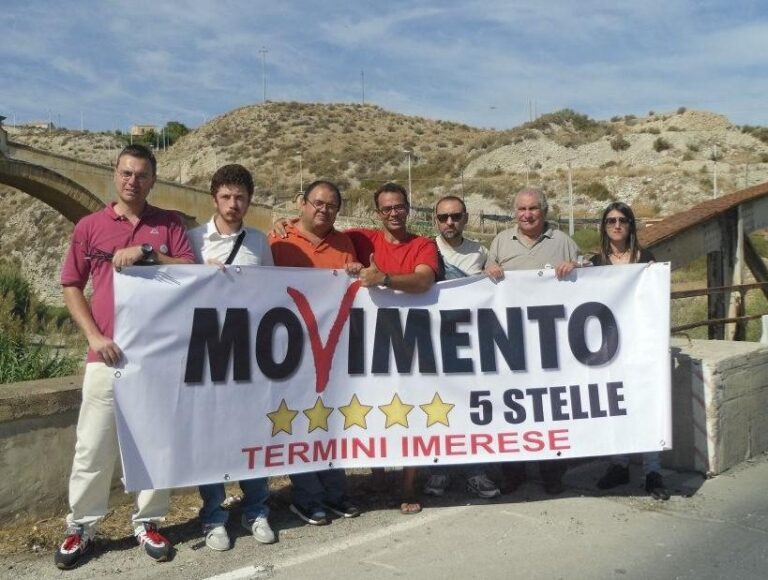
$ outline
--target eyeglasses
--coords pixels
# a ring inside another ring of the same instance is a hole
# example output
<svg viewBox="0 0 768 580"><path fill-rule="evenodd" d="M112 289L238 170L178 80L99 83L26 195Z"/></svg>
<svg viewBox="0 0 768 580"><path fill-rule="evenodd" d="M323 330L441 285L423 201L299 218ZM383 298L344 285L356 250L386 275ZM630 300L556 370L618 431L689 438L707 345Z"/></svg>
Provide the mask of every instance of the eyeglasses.
<svg viewBox="0 0 768 580"><path fill-rule="evenodd" d="M382 215L388 215L392 213L400 214L408 212L409 206L406 204L396 204L398 205L387 206L381 207L376 210Z"/></svg>
<svg viewBox="0 0 768 580"><path fill-rule="evenodd" d="M436 219L441 223L446 223L449 218L455 223L460 221L464 218L465 214L463 211L458 213L454 213L436 214Z"/></svg>
<svg viewBox="0 0 768 580"><path fill-rule="evenodd" d="M616 224L625 225L631 223L630 219L626 217L609 217L604 219L604 223L607 225L618 225Z"/></svg>
<svg viewBox="0 0 768 580"><path fill-rule="evenodd" d="M135 173L127 170L117 171L119 177L122 181L127 182L134 176L138 182L145 182L149 180L152 176L146 173Z"/></svg>
<svg viewBox="0 0 768 580"><path fill-rule="evenodd" d="M329 212L335 212L339 210L340 206L336 204L327 203L317 200L307 200L309 204L313 206L316 210L320 210L325 209Z"/></svg>

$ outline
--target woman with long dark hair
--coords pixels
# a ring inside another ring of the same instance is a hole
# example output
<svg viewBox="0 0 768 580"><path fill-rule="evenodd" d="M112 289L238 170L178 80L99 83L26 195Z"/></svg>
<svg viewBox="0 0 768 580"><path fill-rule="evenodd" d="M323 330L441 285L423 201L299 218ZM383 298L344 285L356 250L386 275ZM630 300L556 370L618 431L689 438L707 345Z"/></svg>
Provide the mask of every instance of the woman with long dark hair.
<svg viewBox="0 0 768 580"><path fill-rule="evenodd" d="M638 263L646 263L656 261L651 252L643 248L638 241L635 217L631 208L623 202L612 202L603 212L600 224L600 252L591 258L591 263L596 266L601 266ZM654 452L643 453L643 469L645 476L645 490L656 499L668 500L670 496L664 485L660 471L659 452ZM610 489L629 482L629 463L630 459L628 455L619 455L611 457L611 464L605 474L597 481L598 489Z"/></svg>

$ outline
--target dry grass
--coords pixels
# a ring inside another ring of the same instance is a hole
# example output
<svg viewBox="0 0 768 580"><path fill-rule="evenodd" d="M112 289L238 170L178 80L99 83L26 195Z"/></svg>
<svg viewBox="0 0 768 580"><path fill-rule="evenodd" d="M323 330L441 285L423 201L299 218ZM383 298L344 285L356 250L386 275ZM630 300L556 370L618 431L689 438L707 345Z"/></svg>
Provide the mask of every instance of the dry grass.
<svg viewBox="0 0 768 580"><path fill-rule="evenodd" d="M62 540L65 528L63 512L48 518L32 522L24 521L13 523L0 528L0 556L34 552L53 552ZM401 472L396 470L386 471L385 492L373 487L369 469L348 469L347 474L347 495L364 510L393 509L398 506L400 497L398 493ZM171 499L170 510L162 527L163 533L174 543L201 537L198 511L202 503L196 489L186 489L175 493ZM130 523L133 509L132 502L114 506L99 524L96 540L100 542L110 544L110 548L135 546ZM269 519L279 519L292 516L288 513L290 482L288 476L270 477L270 497L268 501L273 514ZM237 522L240 518L239 498L240 490L237 484L227 484L227 508L231 513L230 521ZM421 477L425 476L427 470L422 470Z"/></svg>

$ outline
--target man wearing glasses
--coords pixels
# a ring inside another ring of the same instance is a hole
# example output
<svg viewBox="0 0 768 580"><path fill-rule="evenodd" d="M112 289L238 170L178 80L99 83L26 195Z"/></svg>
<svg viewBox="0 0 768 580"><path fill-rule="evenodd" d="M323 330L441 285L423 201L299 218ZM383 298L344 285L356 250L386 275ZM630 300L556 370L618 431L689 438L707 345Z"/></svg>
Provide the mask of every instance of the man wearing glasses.
<svg viewBox="0 0 768 580"><path fill-rule="evenodd" d="M439 270L437 248L434 240L409 233L406 224L410 209L407 191L401 185L394 183L385 183L374 192L374 201L377 213L382 225L382 229L355 228L344 231L354 243L354 252L360 262L348 264L347 272L359 276L362 286L390 288L410 293L420 293L429 290L435 282ZM423 508L416 498L415 485L416 469L411 467L403 469L403 495L399 510L404 514L418 514ZM282 219L275 222L275 236L284 236L292 222ZM378 487L383 488L385 483L383 470L373 470ZM276 264L281 265L274 251L277 242L272 242Z"/></svg>
<svg viewBox="0 0 768 580"><path fill-rule="evenodd" d="M355 228L346 231L353 241L358 258L362 264L356 269L351 269L352 273L357 273L363 287L385 287L409 293L420 293L429 290L436 280L439 271L437 246L432 239L408 233L406 221L410 210L407 191L397 183L386 183L377 189L374 195L375 207L382 224L382 229ZM415 486L416 468L406 466L403 470L401 513L408 515L420 512L422 508L416 497ZM374 472L379 484L383 484L384 470Z"/></svg>
<svg viewBox="0 0 768 580"><path fill-rule="evenodd" d="M450 195L442 198L436 203L434 217L438 234L435 239L444 264L445 279L453 279L482 274L487 263L488 251L479 242L464 238L463 233L468 221L468 214L462 198ZM500 490L479 464L465 465L467 480L467 490L481 498L489 499L500 495ZM434 467L430 469L431 474L424 488L426 495L443 496L450 483L449 468Z"/></svg>
<svg viewBox="0 0 768 580"><path fill-rule="evenodd" d="M256 229L243 227L243 220L250 206L254 190L252 174L240 164L231 164L220 167L213 175L210 188L215 213L209 222L189 231L188 237L198 262L223 267L227 265L244 266L273 266L272 255L265 235ZM275 543L276 537L268 522L269 509L265 502L269 496L268 479L264 477L241 481L239 485L243 493L241 523L260 544ZM231 544L226 527L229 513L221 505L225 499L225 488L223 483L200 485L199 490L203 503L199 515L207 548L217 551L230 550Z"/></svg>
<svg viewBox="0 0 768 580"><path fill-rule="evenodd" d="M356 261L355 249L349 237L334 229L335 220L342 203L340 191L336 185L328 181L321 180L310 183L299 202L300 215L298 220L280 222L284 232L279 237L272 235L269 240L275 265L289 267L337 268L342 269ZM290 509L300 518L311 525L326 525L328 521L326 508L347 519L358 516L361 511L346 498L346 475L343 469L294 474L290 476L292 484Z"/></svg>
<svg viewBox="0 0 768 580"><path fill-rule="evenodd" d="M113 403L114 368L122 361L123 353L113 340L114 320L113 270L143 262L160 264L193 263L193 257L182 222L176 214L149 205L146 200L156 180L156 160L151 151L142 145L129 145L119 154L114 175L117 200L103 209L85 217L76 224L61 275L65 303L72 317L88 340L88 351L76 434L77 438L69 489L70 512L67 518L67 537L55 553L55 565L61 569L70 569L79 564L92 547L96 525L106 515L113 472L119 454ZM145 490L137 494L137 509L132 518L135 537L148 555L156 561L168 560L171 550L170 542L157 531L157 522L162 520L168 511L170 490ZM94 290L90 302L85 299L84 289L90 277Z"/></svg>
<svg viewBox="0 0 768 580"><path fill-rule="evenodd" d="M503 278L505 270L523 270L547 268L554 268L557 278L561 280L567 277L581 262L580 251L576 243L567 235L557 229L554 224L546 221L548 206L544 192L536 189L526 189L517 193L514 202L517 225L499 233L491 243L486 273L497 281ZM562 479L567 467L564 461L551 460L538 462L540 472L545 492L555 495L563 492ZM513 493L526 479L525 462L503 463L506 481L504 492Z"/></svg>

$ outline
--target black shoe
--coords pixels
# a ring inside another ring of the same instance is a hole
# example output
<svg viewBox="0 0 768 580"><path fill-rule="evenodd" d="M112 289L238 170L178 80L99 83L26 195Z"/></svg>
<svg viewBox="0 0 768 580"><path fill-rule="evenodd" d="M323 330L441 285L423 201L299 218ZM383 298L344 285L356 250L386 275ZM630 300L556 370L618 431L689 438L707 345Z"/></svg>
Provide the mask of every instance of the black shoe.
<svg viewBox="0 0 768 580"><path fill-rule="evenodd" d="M597 488L603 490L611 489L621 485L629 483L629 468L620 465L612 464L601 478L597 481Z"/></svg>
<svg viewBox="0 0 768 580"><path fill-rule="evenodd" d="M564 487L561 478L552 479L543 481L543 487L546 494L553 495L558 495L564 492Z"/></svg>
<svg viewBox="0 0 768 580"><path fill-rule="evenodd" d="M343 497L338 502L323 501L323 506L334 512L338 515L345 518L353 518L359 516L360 512L359 508L352 503L347 498Z"/></svg>
<svg viewBox="0 0 768 580"><path fill-rule="evenodd" d="M645 489L655 500L670 500L670 493L664 486L662 477L659 473L654 471L647 474L645 482Z"/></svg>
<svg viewBox="0 0 768 580"><path fill-rule="evenodd" d="M327 525L329 522L325 511L318 504L313 504L306 507L294 503L290 503L289 509L300 518L311 525Z"/></svg>
<svg viewBox="0 0 768 580"><path fill-rule="evenodd" d="M58 548L53 559L58 569L67 570L74 568L92 548L92 541L88 535L83 532L82 528L73 528L68 529L68 534L64 541Z"/></svg>

